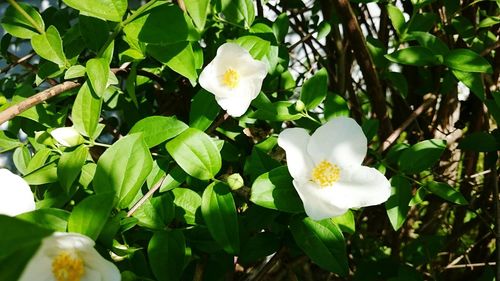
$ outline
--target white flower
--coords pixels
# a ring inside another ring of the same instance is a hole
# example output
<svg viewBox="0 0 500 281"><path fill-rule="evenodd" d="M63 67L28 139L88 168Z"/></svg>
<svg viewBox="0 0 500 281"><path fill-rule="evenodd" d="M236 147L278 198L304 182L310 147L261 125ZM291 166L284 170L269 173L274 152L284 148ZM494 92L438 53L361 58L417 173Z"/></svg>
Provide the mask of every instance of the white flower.
<svg viewBox="0 0 500 281"><path fill-rule="evenodd" d="M352 118L340 117L331 120L320 127L310 136L306 130L301 128L286 129L279 135L278 144L285 150L289 172L293 178L293 184L303 203L307 215L314 220L319 220L342 215L350 208L354 208L379 204L386 201L391 193L390 183L381 172L375 169L361 165L367 151L367 140L360 127Z"/></svg>
<svg viewBox="0 0 500 281"><path fill-rule="evenodd" d="M119 271L113 263L103 258L94 248L94 241L86 236L75 233L70 233L56 232L42 240L42 244L26 266L19 281L32 281L36 280L45 281L110 281L121 280L121 276Z"/></svg>
<svg viewBox="0 0 500 281"><path fill-rule="evenodd" d="M83 137L72 127L64 127L55 129L49 134L61 145L67 147L71 147L76 146L80 144L84 141Z"/></svg>
<svg viewBox="0 0 500 281"><path fill-rule="evenodd" d="M200 75L199 82L201 87L215 95L215 98L219 105L230 115L234 117L238 117L244 114L247 110L252 100L256 98L261 89L263 81L267 73L266 64L253 58L248 51L237 44L233 43L226 43L218 48L216 56L203 70Z"/></svg>
<svg viewBox="0 0 500 281"><path fill-rule="evenodd" d="M0 169L0 214L11 216L15 216L19 214L31 211L35 209L35 203L33 194L29 186L25 180L6 169Z"/></svg>

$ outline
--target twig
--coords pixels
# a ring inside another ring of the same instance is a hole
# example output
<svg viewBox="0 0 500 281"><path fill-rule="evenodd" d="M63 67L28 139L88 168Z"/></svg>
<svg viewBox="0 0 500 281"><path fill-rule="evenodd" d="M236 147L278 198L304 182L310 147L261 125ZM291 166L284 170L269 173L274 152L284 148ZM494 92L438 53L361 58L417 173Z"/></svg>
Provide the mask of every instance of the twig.
<svg viewBox="0 0 500 281"><path fill-rule="evenodd" d="M387 150L407 127L421 114L426 110L433 104L436 99L436 97L435 96L431 96L415 110L411 113L409 117L400 125L400 127L393 131L386 139L382 144L382 146L380 147L378 152L381 153Z"/></svg>
<svg viewBox="0 0 500 281"><path fill-rule="evenodd" d="M286 248L281 248L265 265L257 274L253 279L250 280L255 281L263 280L264 276L270 271L283 256L286 252Z"/></svg>
<svg viewBox="0 0 500 281"><path fill-rule="evenodd" d="M159 189L162 185L165 179L166 179L166 175L162 177L160 181L155 184L136 204L128 211L127 216L127 217L131 217L137 210L139 208Z"/></svg>
<svg viewBox="0 0 500 281"><path fill-rule="evenodd" d="M496 262L487 262L483 263L476 263L460 264L447 266L445 269L450 269L465 268L469 268L473 269L473 267L479 267L491 265L496 265Z"/></svg>
<svg viewBox="0 0 500 281"><path fill-rule="evenodd" d="M36 94L24 100L17 104L11 106L6 109L0 113L0 124L1 124L12 119L23 112L49 99L62 93L78 87L82 84L70 81L65 82L57 85Z"/></svg>
<svg viewBox="0 0 500 281"><path fill-rule="evenodd" d="M496 215L496 225L495 229L496 247L496 280L500 280L500 247L499 249L500 241L500 199L499 194L498 177L496 165L498 155L494 155L495 159L494 163L491 168L491 174L493 189L494 198ZM498 152L491 152L496 154Z"/></svg>

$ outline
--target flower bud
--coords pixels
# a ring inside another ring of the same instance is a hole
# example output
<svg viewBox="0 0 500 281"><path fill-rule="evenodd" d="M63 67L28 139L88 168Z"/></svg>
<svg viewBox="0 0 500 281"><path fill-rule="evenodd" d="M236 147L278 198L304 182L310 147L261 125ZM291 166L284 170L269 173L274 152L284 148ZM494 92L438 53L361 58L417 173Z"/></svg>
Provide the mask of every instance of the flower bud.
<svg viewBox="0 0 500 281"><path fill-rule="evenodd" d="M300 101L302 100L297 100L296 104L295 105L295 110L299 112L301 112L305 109L305 105L304 102Z"/></svg>
<svg viewBox="0 0 500 281"><path fill-rule="evenodd" d="M53 138L61 145L67 147L71 147L76 146L84 142L84 140L82 136L72 127L61 127L63 128L58 128L54 130L50 133Z"/></svg>

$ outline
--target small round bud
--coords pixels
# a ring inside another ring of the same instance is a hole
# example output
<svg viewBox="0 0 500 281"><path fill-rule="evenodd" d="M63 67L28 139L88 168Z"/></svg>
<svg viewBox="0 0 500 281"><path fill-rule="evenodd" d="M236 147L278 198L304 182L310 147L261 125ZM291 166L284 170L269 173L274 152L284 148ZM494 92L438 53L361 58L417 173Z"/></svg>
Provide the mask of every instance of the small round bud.
<svg viewBox="0 0 500 281"><path fill-rule="evenodd" d="M50 133L53 138L61 145L67 147L71 147L76 146L83 143L84 141L83 137L72 127L64 127L62 128L58 128L54 130Z"/></svg>
<svg viewBox="0 0 500 281"><path fill-rule="evenodd" d="M299 112L301 112L305 109L305 105L304 102L300 101L302 100L297 100L297 102L295 104L295 110Z"/></svg>

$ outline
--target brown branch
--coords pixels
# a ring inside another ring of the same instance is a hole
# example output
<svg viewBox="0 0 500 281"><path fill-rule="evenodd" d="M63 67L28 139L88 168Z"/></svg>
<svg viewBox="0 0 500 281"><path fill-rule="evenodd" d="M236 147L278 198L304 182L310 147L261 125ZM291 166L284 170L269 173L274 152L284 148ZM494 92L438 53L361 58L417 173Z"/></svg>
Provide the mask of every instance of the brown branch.
<svg viewBox="0 0 500 281"><path fill-rule="evenodd" d="M128 211L127 216L127 217L131 217L137 210L139 208L159 189L162 185L164 181L166 178L166 176L163 176L144 196Z"/></svg>
<svg viewBox="0 0 500 281"><path fill-rule="evenodd" d="M67 81L63 83L50 88L36 94L24 100L17 104L11 106L6 109L0 113L0 124L1 124L12 119L23 112L49 99L62 93L78 87L82 84L70 81Z"/></svg>
<svg viewBox="0 0 500 281"><path fill-rule="evenodd" d="M382 144L382 146L380 147L378 152L381 153L387 150L396 140L400 135L415 119L432 105L433 105L436 99L436 96L432 96L423 102L417 109L413 111L407 119L395 130L388 136Z"/></svg>
<svg viewBox="0 0 500 281"><path fill-rule="evenodd" d="M351 42L351 46L355 57L359 65L366 83L366 89L374 111L375 117L379 119L382 124L378 135L382 138L386 138L392 131L392 126L387 111L385 95L380 84L378 74L376 70L371 56L367 48L367 45L365 39L355 15L349 2L349 0L336 0L331 2L340 16L342 22L346 29L346 34Z"/></svg>

